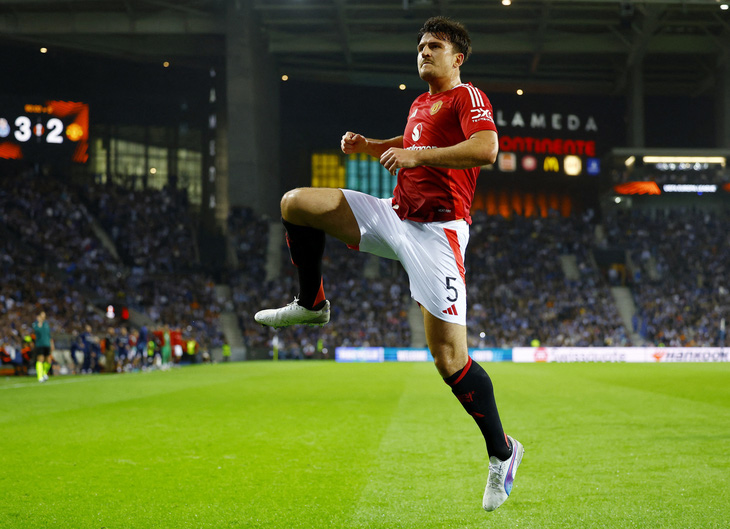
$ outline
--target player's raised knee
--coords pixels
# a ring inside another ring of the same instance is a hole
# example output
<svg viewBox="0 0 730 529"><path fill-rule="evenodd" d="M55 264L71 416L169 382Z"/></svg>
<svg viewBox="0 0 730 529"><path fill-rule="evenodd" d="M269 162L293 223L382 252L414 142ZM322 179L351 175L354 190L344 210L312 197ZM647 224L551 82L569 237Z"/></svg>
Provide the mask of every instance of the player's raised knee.
<svg viewBox="0 0 730 529"><path fill-rule="evenodd" d="M285 193L282 198L280 204L282 216L285 220L291 221L293 216L294 216L302 210L303 202L302 194L303 188L295 188Z"/></svg>

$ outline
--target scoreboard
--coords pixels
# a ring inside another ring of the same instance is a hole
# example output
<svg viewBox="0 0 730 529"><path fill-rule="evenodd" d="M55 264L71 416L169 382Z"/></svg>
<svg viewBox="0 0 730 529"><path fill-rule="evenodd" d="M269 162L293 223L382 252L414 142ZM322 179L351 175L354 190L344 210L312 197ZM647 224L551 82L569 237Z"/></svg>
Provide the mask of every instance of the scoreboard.
<svg viewBox="0 0 730 529"><path fill-rule="evenodd" d="M27 101L14 103L0 102L0 159L42 161L68 162L85 163L88 159L89 123L89 107L86 103L52 100L44 101Z"/></svg>

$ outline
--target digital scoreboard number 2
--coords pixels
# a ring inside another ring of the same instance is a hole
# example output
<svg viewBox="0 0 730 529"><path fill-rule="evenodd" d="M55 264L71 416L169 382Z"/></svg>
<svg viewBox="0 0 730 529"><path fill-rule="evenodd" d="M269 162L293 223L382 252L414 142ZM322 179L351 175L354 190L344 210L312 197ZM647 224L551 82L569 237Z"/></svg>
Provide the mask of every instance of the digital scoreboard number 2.
<svg viewBox="0 0 730 529"><path fill-rule="evenodd" d="M44 161L53 160L66 161L71 160L78 163L85 163L88 159L89 119L89 105L79 102L57 101L47 101L43 104L23 104L12 108L0 107L0 159L31 160Z"/></svg>

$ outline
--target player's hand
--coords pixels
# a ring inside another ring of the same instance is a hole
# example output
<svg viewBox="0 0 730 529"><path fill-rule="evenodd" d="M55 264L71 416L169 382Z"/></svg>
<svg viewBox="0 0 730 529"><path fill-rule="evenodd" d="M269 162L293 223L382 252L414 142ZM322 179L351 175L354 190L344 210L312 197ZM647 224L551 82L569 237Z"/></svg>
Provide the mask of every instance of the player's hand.
<svg viewBox="0 0 730 529"><path fill-rule="evenodd" d="M396 175L398 168L409 168L416 167L419 165L417 152L399 148L391 147L383 153L380 158L380 162L392 175Z"/></svg>
<svg viewBox="0 0 730 529"><path fill-rule="evenodd" d="M341 149L345 154L349 154L365 152L367 141L365 137L356 133L348 131L342 136L341 145Z"/></svg>

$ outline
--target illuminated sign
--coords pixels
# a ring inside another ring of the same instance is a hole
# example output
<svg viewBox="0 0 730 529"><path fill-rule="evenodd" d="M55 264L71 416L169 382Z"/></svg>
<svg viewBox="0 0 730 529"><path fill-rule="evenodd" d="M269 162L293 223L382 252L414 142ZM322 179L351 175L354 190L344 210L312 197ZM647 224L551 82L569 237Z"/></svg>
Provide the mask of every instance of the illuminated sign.
<svg viewBox="0 0 730 529"><path fill-rule="evenodd" d="M85 103L48 100L44 104L28 103L17 105L3 104L0 108L0 158L9 159L27 159L44 161L51 159L71 159L75 162L84 163L88 160L89 116L89 106Z"/></svg>
<svg viewBox="0 0 730 529"><path fill-rule="evenodd" d="M580 174L582 170L582 162L580 158L573 155L569 155L564 158L563 164L565 173L570 176L576 176Z"/></svg>
<svg viewBox="0 0 730 529"><path fill-rule="evenodd" d="M538 165L537 159L534 156L529 155L522 157L521 166L525 171L530 172L536 170Z"/></svg>
<svg viewBox="0 0 730 529"><path fill-rule="evenodd" d="M663 193L695 193L699 194L708 193L714 193L718 192L719 186L714 184L666 184L662 185L661 190L657 183L653 181L638 181L636 182L629 182L614 186L614 190L617 194L626 195L641 195L645 194L654 195L659 195ZM730 192L730 184L725 184L722 188Z"/></svg>
<svg viewBox="0 0 730 529"><path fill-rule="evenodd" d="M600 159L596 158L589 158L587 162L586 169L587 173L591 175L599 175L601 168Z"/></svg>
<svg viewBox="0 0 730 529"><path fill-rule="evenodd" d="M726 158L723 156L643 156L642 159L645 164L653 164L662 165L661 169L665 170L669 169L674 171L675 167L668 167L672 164L675 164L676 168L687 169L694 169L695 164L717 164L724 167L726 164Z"/></svg>
<svg viewBox="0 0 730 529"><path fill-rule="evenodd" d="M546 172L559 172L559 163L557 158L551 156L545 158L543 165L543 170Z"/></svg>
<svg viewBox="0 0 730 529"><path fill-rule="evenodd" d="M371 362L382 363L384 360L384 348L380 347L337 347L335 350L335 360L338 362Z"/></svg>
<svg viewBox="0 0 730 529"><path fill-rule="evenodd" d="M311 183L312 187L334 187L351 189L382 198L386 198L392 196L398 178L391 174L380 164L378 159L365 154L352 154L346 156L338 152L314 152L311 157L312 178Z"/></svg>
<svg viewBox="0 0 730 529"><path fill-rule="evenodd" d="M652 181L643 181L641 182L628 182L614 186L614 191L619 194L624 195L641 195L645 194L654 195L660 195L661 191L656 183Z"/></svg>
<svg viewBox="0 0 730 529"><path fill-rule="evenodd" d="M713 184L666 184L662 186L663 192L668 193L716 193L718 186Z"/></svg>
<svg viewBox="0 0 730 529"><path fill-rule="evenodd" d="M582 130L590 132L598 132L598 127L595 119L591 116L582 121L580 117L574 114L569 114L565 116L559 113L551 113L548 120L546 113L538 113L534 112L529 114L529 120L525 119L520 111L515 111L510 120L505 120L505 114L500 109L496 113L496 124L500 127L510 126L516 128L520 128L543 129L550 128L554 130L565 130L573 131Z"/></svg>
<svg viewBox="0 0 730 529"><path fill-rule="evenodd" d="M501 171L508 172L514 172L516 169L516 157L514 153L500 153L498 156L498 166Z"/></svg>
<svg viewBox="0 0 730 529"><path fill-rule="evenodd" d="M499 146L501 151L514 152L524 152L538 154L561 155L568 155L568 154L594 157L596 152L595 141L589 140L570 140L516 136L510 136L506 135L499 138Z"/></svg>
<svg viewBox="0 0 730 529"><path fill-rule="evenodd" d="M600 176L602 171L600 159L612 146L622 144L625 140L625 125L619 111L625 103L621 98L590 96L543 95L539 94L517 97L495 94L489 96L494 109L494 118L498 131L499 152L516 154L515 173L535 176L542 175L552 178ZM494 173L503 172L496 162L493 169Z"/></svg>

